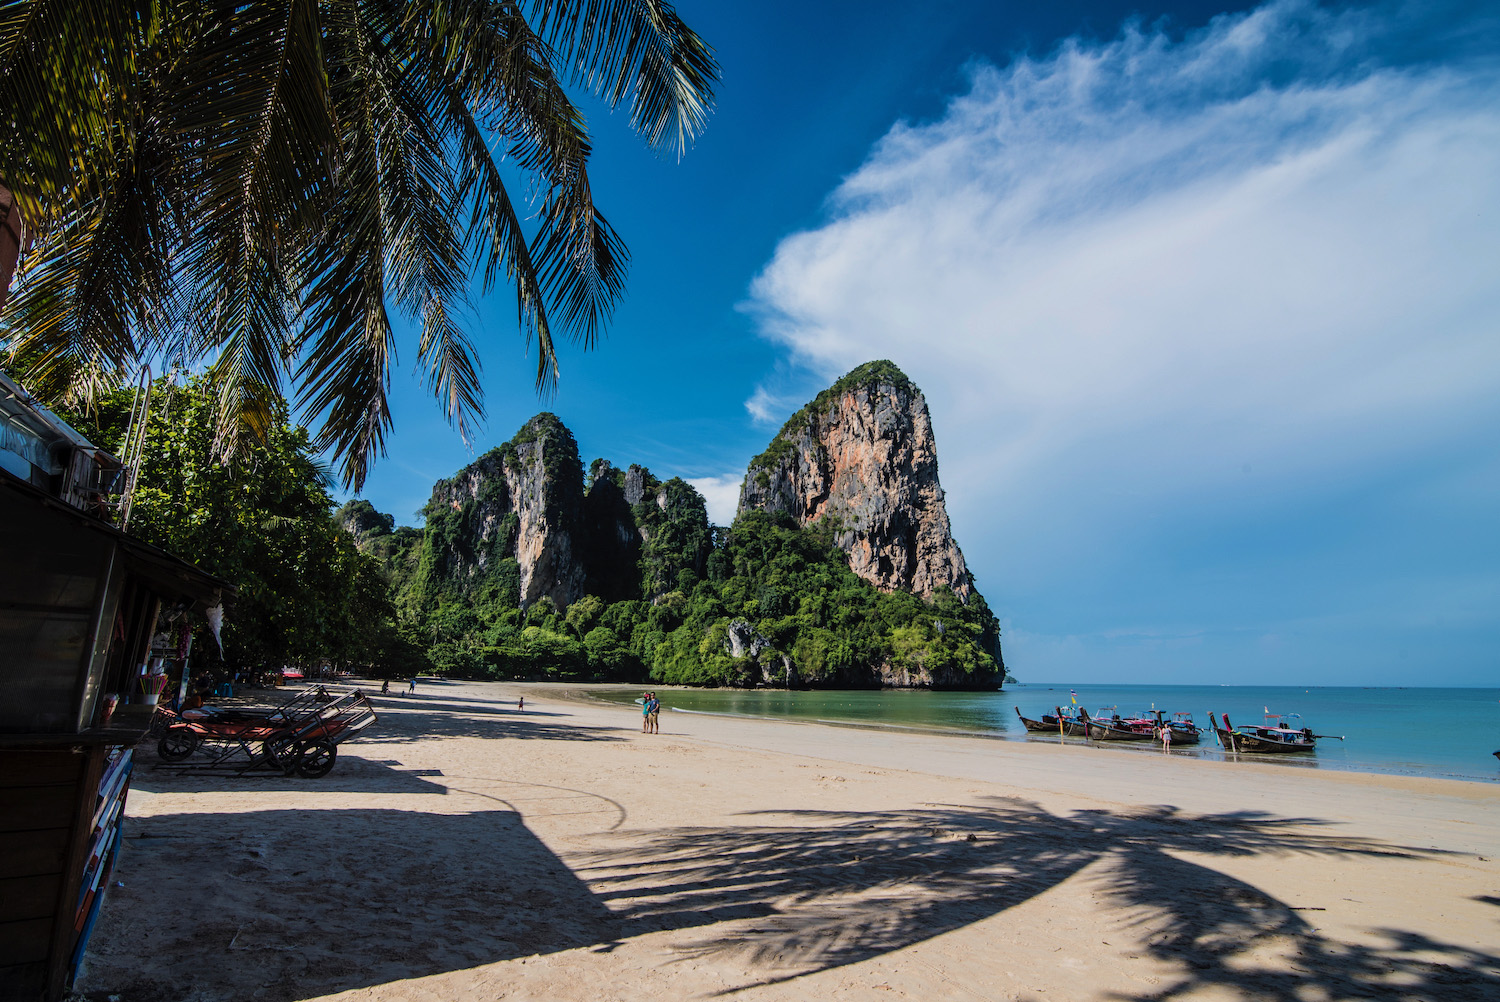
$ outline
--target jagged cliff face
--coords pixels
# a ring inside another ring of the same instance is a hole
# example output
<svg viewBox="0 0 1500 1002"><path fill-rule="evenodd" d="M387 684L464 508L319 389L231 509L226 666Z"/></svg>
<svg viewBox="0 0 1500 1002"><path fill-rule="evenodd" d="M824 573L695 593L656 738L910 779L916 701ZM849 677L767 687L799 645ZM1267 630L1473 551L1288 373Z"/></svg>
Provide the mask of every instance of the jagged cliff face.
<svg viewBox="0 0 1500 1002"><path fill-rule="evenodd" d="M927 598L944 586L966 600L973 586L962 553L952 537L938 475L936 447L926 402L919 390L890 362L875 362L855 369L792 418L764 453L751 462L741 493L738 512L754 509L791 514L804 528L821 524L832 529L835 542L846 554L855 573L884 591L905 590Z"/></svg>
<svg viewBox="0 0 1500 1002"><path fill-rule="evenodd" d="M474 582L496 577L504 560L515 560L519 589L518 601L524 608L546 596L561 609L584 595L585 571L578 552L582 525L581 466L574 438L554 415L542 413L527 423L510 443L493 450L451 478L436 483L428 509L430 529L434 522L454 527L433 540L435 573L463 590Z"/></svg>

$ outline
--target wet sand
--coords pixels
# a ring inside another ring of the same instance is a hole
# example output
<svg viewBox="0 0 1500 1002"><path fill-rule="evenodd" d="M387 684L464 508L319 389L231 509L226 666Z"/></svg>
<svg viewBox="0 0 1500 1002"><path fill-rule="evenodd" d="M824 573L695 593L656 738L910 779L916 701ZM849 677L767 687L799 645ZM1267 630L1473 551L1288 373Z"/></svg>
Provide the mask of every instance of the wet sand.
<svg viewBox="0 0 1500 1002"><path fill-rule="evenodd" d="M99 1000L339 1000L864 999L1483 999L1500 994L1500 785L1315 771L1057 746L665 712L660 736L641 735L637 712L585 701L567 687L433 682L413 696L375 697L381 718L321 780L176 774L143 750L129 804L128 839L78 989Z"/></svg>

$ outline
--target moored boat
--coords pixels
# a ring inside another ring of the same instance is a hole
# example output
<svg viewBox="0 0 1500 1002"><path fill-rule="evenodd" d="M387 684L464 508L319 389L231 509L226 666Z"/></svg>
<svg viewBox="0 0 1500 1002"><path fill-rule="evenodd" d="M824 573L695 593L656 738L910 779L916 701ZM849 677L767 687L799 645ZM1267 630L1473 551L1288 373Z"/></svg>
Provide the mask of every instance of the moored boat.
<svg viewBox="0 0 1500 1002"><path fill-rule="evenodd" d="M1044 714L1040 720L1029 718L1023 715L1017 706L1014 710L1028 733L1064 734L1068 736L1086 736L1086 727L1072 715L1066 712L1060 707L1055 707L1055 714Z"/></svg>
<svg viewBox="0 0 1500 1002"><path fill-rule="evenodd" d="M1080 714L1086 719L1089 738L1098 741L1152 741L1154 737L1152 721L1144 718L1136 718L1128 719L1120 717L1115 707L1106 707L1093 717L1089 717L1085 711L1080 710Z"/></svg>
<svg viewBox="0 0 1500 1002"><path fill-rule="evenodd" d="M1267 713L1263 725L1233 726L1226 712L1223 716L1223 727L1219 726L1211 711L1208 717L1221 744L1225 749L1236 752L1267 753L1302 753L1315 751L1317 738L1331 736L1314 734L1310 728L1294 728L1289 726L1283 716Z"/></svg>
<svg viewBox="0 0 1500 1002"><path fill-rule="evenodd" d="M1166 727L1171 729L1172 745L1193 745L1201 742L1202 730L1195 725L1191 713L1183 712L1174 713L1171 720L1166 720L1163 711L1153 711L1158 737L1161 728Z"/></svg>

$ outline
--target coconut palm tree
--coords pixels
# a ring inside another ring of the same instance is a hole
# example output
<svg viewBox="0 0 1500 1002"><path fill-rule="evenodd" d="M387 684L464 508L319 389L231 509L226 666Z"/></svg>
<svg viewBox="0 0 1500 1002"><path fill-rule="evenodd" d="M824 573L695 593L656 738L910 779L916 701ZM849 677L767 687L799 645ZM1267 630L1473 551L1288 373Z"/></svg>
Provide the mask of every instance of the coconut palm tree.
<svg viewBox="0 0 1500 1002"><path fill-rule="evenodd" d="M681 155L703 129L719 72L712 51L663 0L288 0L210 4L197 0L0 0L0 178L14 191L32 242L5 319L10 359L37 391L74 400L111 385L144 360L208 370L219 390L219 441L227 454L241 431L271 413L273 395L290 392L351 487L359 488L392 423L387 397L397 342L393 310L416 322L418 369L461 434L483 410L475 345L459 321L475 270L485 291L502 279L515 290L520 330L536 351L538 389L554 384L560 335L592 347L621 293L628 252L590 197L590 134L569 86L630 110L630 124L652 147Z"/></svg>

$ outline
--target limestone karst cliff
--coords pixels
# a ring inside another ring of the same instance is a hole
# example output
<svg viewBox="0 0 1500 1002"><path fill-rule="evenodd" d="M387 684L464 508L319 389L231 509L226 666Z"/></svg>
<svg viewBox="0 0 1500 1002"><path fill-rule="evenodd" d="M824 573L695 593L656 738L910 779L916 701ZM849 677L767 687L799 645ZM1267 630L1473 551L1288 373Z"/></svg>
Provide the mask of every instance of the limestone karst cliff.
<svg viewBox="0 0 1500 1002"><path fill-rule="evenodd" d="M803 408L750 466L733 526L711 526L703 496L683 479L658 480L645 467L594 460L586 480L573 436L553 414L537 415L513 438L434 487L423 530L399 528L364 502L351 502L339 516L363 550L384 562L410 636L421 637L437 670L497 678L592 678L733 686L997 688L1004 676L998 621L978 591L949 529L930 419L922 394L889 362L862 365Z"/></svg>
<svg viewBox="0 0 1500 1002"><path fill-rule="evenodd" d="M583 597L586 574L579 545L584 526L582 516L582 470L574 437L553 414L543 413L528 421L511 441L492 450L450 478L436 483L426 510L428 525L421 570L430 588L442 583L461 594L472 595L484 585L515 592L513 600L525 607L546 596L560 609Z"/></svg>
<svg viewBox="0 0 1500 1002"><path fill-rule="evenodd" d="M952 536L939 478L936 446L925 397L893 363L878 360L858 367L824 391L788 421L766 451L752 460L740 493L739 512L756 509L789 514L803 527L825 524L856 574L884 591L903 590L929 598L939 588L948 588L964 600L973 587L962 553Z"/></svg>

